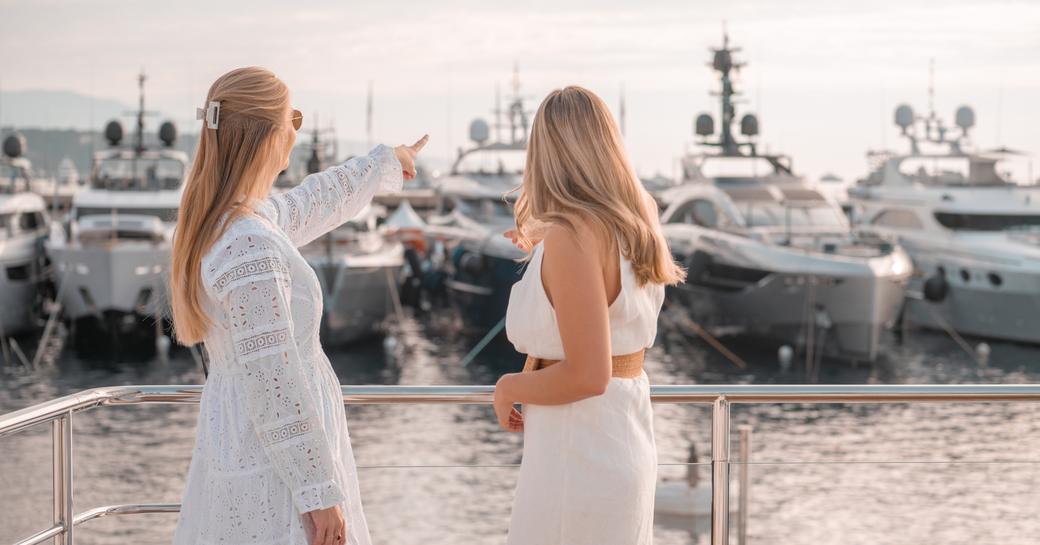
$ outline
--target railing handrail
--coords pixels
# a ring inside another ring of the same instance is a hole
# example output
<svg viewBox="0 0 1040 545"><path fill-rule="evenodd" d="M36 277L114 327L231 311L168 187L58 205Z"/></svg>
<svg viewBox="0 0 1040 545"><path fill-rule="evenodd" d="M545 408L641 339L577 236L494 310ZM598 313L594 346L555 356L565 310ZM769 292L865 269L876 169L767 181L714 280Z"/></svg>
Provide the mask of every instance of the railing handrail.
<svg viewBox="0 0 1040 545"><path fill-rule="evenodd" d="M880 404L930 402L1040 402L1040 384L963 384L959 385L657 385L651 387L651 399L656 403L710 404L723 397L730 403L875 403ZM151 403L174 404L198 404L201 398L203 385L129 385L93 388L8 413L0 415L0 438L33 426L44 423L66 414L100 406ZM463 386L459 385L429 386L391 385L387 386L345 385L341 387L345 405L381 404L491 404L494 386Z"/></svg>
<svg viewBox="0 0 1040 545"><path fill-rule="evenodd" d="M1040 401L1040 385L970 385L664 385L651 387L651 400L660 403L712 403L711 425L712 489L711 541L712 545L729 545L729 479L730 455L730 407L734 403L888 403L927 402L981 402ZM20 541L15 545L37 545L51 539L58 545L74 545L74 530L78 524L103 516L148 513L174 512L180 508L174 504L129 504L100 507L77 515L74 510L72 423L74 413L98 406L150 403L197 404L202 398L203 386L158 385L154 386L121 386L94 388L38 404L0 416L0 438L39 424L52 423L54 521L52 526ZM493 386L396 386L341 386L344 404L488 404L492 402ZM741 498L746 502L746 473L741 476L742 487ZM747 458L745 453L741 458L745 473Z"/></svg>

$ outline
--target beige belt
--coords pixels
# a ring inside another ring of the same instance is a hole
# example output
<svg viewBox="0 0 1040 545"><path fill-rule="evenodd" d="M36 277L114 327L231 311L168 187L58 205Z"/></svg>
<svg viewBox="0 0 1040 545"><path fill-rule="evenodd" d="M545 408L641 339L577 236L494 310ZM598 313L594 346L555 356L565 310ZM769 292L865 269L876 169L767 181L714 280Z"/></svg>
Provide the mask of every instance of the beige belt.
<svg viewBox="0 0 1040 545"><path fill-rule="evenodd" d="M644 354L644 349L637 352L625 355L612 356L612 377L623 378L634 378L640 376L643 370ZM523 372L533 372L550 366L560 362L562 360L552 360L528 356L523 368Z"/></svg>

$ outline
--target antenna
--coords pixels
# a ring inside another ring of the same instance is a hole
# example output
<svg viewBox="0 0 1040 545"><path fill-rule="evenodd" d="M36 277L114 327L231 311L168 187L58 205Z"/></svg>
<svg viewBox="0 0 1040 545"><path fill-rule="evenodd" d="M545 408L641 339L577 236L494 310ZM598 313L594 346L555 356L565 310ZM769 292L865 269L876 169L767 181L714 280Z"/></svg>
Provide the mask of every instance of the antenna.
<svg viewBox="0 0 1040 545"><path fill-rule="evenodd" d="M625 88L623 82L620 87L619 112L619 122L621 134L624 139L626 132L626 115L625 92Z"/></svg>
<svg viewBox="0 0 1040 545"><path fill-rule="evenodd" d="M137 115L136 152L140 153L144 151L144 118L145 112L144 89L144 85L146 80L146 76L143 67L138 77L139 87L139 109Z"/></svg>
<svg viewBox="0 0 1040 545"><path fill-rule="evenodd" d="M518 62L514 60L513 75L513 79L512 81L514 96L519 97L520 86L519 71Z"/></svg>
<svg viewBox="0 0 1040 545"><path fill-rule="evenodd" d="M373 135L373 83L370 79L368 83L366 102L366 132L367 142L366 149L372 149L374 140Z"/></svg>
<svg viewBox="0 0 1040 545"><path fill-rule="evenodd" d="M496 82L495 91L495 141L501 142L502 114L500 85Z"/></svg>

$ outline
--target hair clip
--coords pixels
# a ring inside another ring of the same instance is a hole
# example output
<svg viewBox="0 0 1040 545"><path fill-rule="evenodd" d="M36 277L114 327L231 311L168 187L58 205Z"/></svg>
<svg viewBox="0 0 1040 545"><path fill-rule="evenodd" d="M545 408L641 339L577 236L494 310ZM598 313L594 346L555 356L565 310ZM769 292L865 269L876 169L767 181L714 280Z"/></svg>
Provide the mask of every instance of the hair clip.
<svg viewBox="0 0 1040 545"><path fill-rule="evenodd" d="M218 101L210 101L206 109L200 108L196 108L196 120L205 120L205 124L207 128L217 130L219 122L220 102Z"/></svg>

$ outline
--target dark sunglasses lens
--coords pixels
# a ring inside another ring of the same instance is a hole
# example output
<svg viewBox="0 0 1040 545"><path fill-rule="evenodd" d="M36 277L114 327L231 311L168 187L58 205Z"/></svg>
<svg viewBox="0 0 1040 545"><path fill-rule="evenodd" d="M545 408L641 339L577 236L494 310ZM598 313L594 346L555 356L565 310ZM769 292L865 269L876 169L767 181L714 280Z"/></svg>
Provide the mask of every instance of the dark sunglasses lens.
<svg viewBox="0 0 1040 545"><path fill-rule="evenodd" d="M298 109L293 111L292 123L295 130L299 130L302 126L303 119L303 115Z"/></svg>

